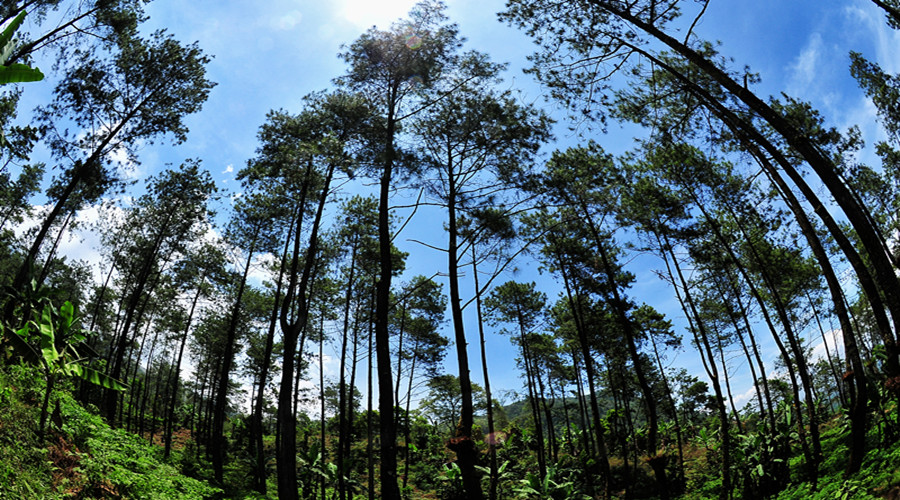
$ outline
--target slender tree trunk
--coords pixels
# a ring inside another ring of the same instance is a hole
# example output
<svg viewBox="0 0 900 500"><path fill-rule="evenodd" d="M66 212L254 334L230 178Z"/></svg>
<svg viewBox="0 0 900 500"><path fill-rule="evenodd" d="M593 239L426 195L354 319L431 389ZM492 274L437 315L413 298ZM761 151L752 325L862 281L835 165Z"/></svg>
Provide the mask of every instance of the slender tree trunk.
<svg viewBox="0 0 900 500"><path fill-rule="evenodd" d="M373 372L374 353L373 348L373 334L374 322L370 322L368 350L367 382L368 386L367 395L367 444L366 448L367 452L368 499L373 500L376 498L375 493L374 439L373 406L373 393L374 389Z"/></svg>
<svg viewBox="0 0 900 500"><path fill-rule="evenodd" d="M154 358L153 357L158 339L160 329L155 329L154 335L148 355L147 366L143 377L144 381L141 388L141 393L139 398L140 402L140 408L137 417L137 433L139 437L143 437L145 428L146 418L145 414L147 401L149 397L150 381L150 377L153 370L152 363ZM150 443L152 443L152 432L151 434Z"/></svg>
<svg viewBox="0 0 900 500"><path fill-rule="evenodd" d="M404 470L402 482L402 486L405 491L408 483L410 466L410 460L411 424L409 417L411 408L412 391L419 344L417 340L413 350L413 355L411 362L409 378L406 396L406 401L405 414L407 417L407 424L404 429L404 442L405 446L404 457Z"/></svg>
<svg viewBox="0 0 900 500"><path fill-rule="evenodd" d="M398 336L397 349L397 360L396 377L394 389L394 399L398 407L400 406L401 402L399 391L402 377L403 344L406 324L406 301L404 298L400 305L400 322L397 335ZM402 417L399 414L394 424L399 426Z"/></svg>
<svg viewBox="0 0 900 500"><path fill-rule="evenodd" d="M497 485L498 479L497 475L496 440L493 411L493 402L486 355L486 346L483 322L483 313L480 287L477 266L477 261L475 251L475 244L471 245L473 278L474 280L476 305L477 321L479 333L479 342L485 393L487 401L487 411L488 435L490 439L489 447L490 461L490 467L489 500L497 500Z"/></svg>
<svg viewBox="0 0 900 500"><path fill-rule="evenodd" d="M619 397L619 392L615 387L621 387L625 384L613 375L612 367L612 363L607 363L606 366L609 390L613 403L614 417L609 419L610 433L614 444L617 436L623 462L622 469L624 488L624 497L629 500L632 496L633 485L632 474L630 464L628 441L629 434L633 437L633 429L630 430L630 412L627 408L627 404L623 397Z"/></svg>
<svg viewBox="0 0 900 500"><path fill-rule="evenodd" d="M572 435L572 430L573 426L567 400L565 387L567 381L563 380L560 383L559 390L562 396L562 402L565 427L565 431L563 436L566 446L566 450L570 456L576 456L577 452L575 446Z"/></svg>
<svg viewBox="0 0 900 500"><path fill-rule="evenodd" d="M593 419L593 426L596 439L596 449L598 456L597 464L600 468L602 487L604 493L608 498L611 492L610 487L611 474L607 449L604 438L604 432L595 385L595 374L587 332L580 310L580 298L576 295L573 301L573 294L565 266L560 261L560 269L565 286L567 299L573 314L576 326L582 358L588 383L590 406Z"/></svg>
<svg viewBox="0 0 900 500"><path fill-rule="evenodd" d="M351 403L347 403L346 366L348 343L348 335L350 327L350 314L352 294L355 281L356 259L358 240L354 240L351 244L350 266L344 300L344 305L340 363L339 370L339 434L338 439L340 452L338 458L337 470L338 476L338 490L339 500L345 500L347 491L345 478L348 474L350 457L349 446L352 422L348 417L350 412L347 407L352 406L353 386L350 386L350 393Z"/></svg>
<svg viewBox="0 0 900 500"><path fill-rule="evenodd" d="M359 356L359 346L360 342L359 333L360 324L357 311L357 317L352 331L353 335L353 350L351 362L349 387L351 391L350 396L346 404L347 408L347 422L346 443L343 445L345 450L345 456L348 460L348 466L346 469L348 479L353 469L354 462L351 462L351 448L353 436L353 422L356 409L355 405L354 394ZM348 500L353 500L353 489L347 489ZM371 402L371 391L369 397Z"/></svg>
<svg viewBox="0 0 900 500"><path fill-rule="evenodd" d="M280 321L283 334L284 353L278 407L279 445L277 465L278 477L278 493L280 498L286 500L298 500L298 490L296 476L296 418L293 409L292 401L294 366L294 354L297 348L297 336L306 329L309 316L309 298L307 292L314 264L317 259L318 245L318 233L325 205L327 200L334 168L333 164L328 167L317 209L311 230L302 273L298 284L297 273L299 269L300 237L299 227L294 239L294 248L290 276L290 282L280 315ZM288 313L296 299L298 307L297 316L293 322L288 323ZM312 168L312 159L310 159L307 174L307 180Z"/></svg>
<svg viewBox="0 0 900 500"><path fill-rule="evenodd" d="M616 270L605 246L605 240L595 225L584 201L579 201L586 225L590 230L595 242L595 246L600 255L607 284L607 301L613 308L617 322L625 335L627 346L642 393L648 416L648 461L657 480L657 490L663 499L667 499L669 495L669 488L666 473L667 456L658 449L658 414L655 397L642 367L636 344L636 332L633 324L627 315L627 305L619 293L619 286L615 281Z"/></svg>
<svg viewBox="0 0 900 500"><path fill-rule="evenodd" d="M780 480L785 482L789 480L787 466L787 460L789 456L789 452L788 445L777 432L776 415L771 394L766 368L759 351L757 342L750 323L749 314L745 307L739 290L733 280L729 279L728 282L731 288L732 293L740 309L740 315L743 319L745 328L756 363L759 368L766 405L768 411L769 425L773 435L777 437L779 441L779 450L782 460L780 468L783 472L780 476ZM731 319L736 323L736 317Z"/></svg>
<svg viewBox="0 0 900 500"><path fill-rule="evenodd" d="M38 286L42 285L51 267L52 261L55 255L62 237L64 234L75 212L74 209L73 211L69 211L62 225L59 230L51 248L48 254L37 281Z"/></svg>
<svg viewBox="0 0 900 500"><path fill-rule="evenodd" d="M587 397L584 392L584 385L581 370L578 361L578 352L574 347L572 353L573 364L576 380L576 394L579 406L579 414L582 430L581 434L583 441L584 450L593 452L595 449L592 432L591 431Z"/></svg>
<svg viewBox="0 0 900 500"><path fill-rule="evenodd" d="M807 293L807 299L815 319L821 335L828 365L834 379L838 392L841 406L847 406L847 401L844 392L842 382L828 346L824 328L821 322L820 316L818 311L811 296Z"/></svg>
<svg viewBox="0 0 900 500"><path fill-rule="evenodd" d="M668 402L672 409L672 414L675 426L675 430L678 449L678 472L676 492L680 492L685 484L685 474L684 463L683 442L681 424L678 417L677 406L673 396L673 391L670 385L663 366L656 342L651 341L650 343L653 348L656 361L658 366ZM753 373L754 381L758 392L758 387L755 372L751 363L751 372Z"/></svg>
<svg viewBox="0 0 900 500"><path fill-rule="evenodd" d="M450 448L456 452L462 478L465 500L480 500L483 496L477 470L477 452L472 434L472 429L474 422L474 409L468 357L467 342L464 328L460 298L458 272L457 219L456 210L457 197L456 186L457 175L452 164L447 166L449 190L448 199L448 230L449 234L448 251L448 260L450 304L456 347L461 395L461 416L456 432L456 438L450 441Z"/></svg>
<svg viewBox="0 0 900 500"><path fill-rule="evenodd" d="M274 347L274 336L279 317L281 294L290 244L293 234L293 219L289 226L277 279L272 311L269 323L260 375L259 385L253 411L253 416L251 428L251 438L254 443L255 455L254 460L255 490L264 495L267 491L266 457L264 446L263 412L265 404L265 388L268 382L268 374L272 359L272 354Z"/></svg>
<svg viewBox="0 0 900 500"><path fill-rule="evenodd" d="M686 305L689 309L685 311L689 318L695 318L691 322L691 329L697 338L699 348L701 355L705 354L708 365L708 374L711 380L716 398L720 424L720 431L722 442L722 489L719 497L724 500L730 497L732 492L731 470L731 443L729 422L717 371L708 335L700 315L695 306L690 291L689 286L683 275L671 245L666 240L666 245L671 255L671 260L683 290Z"/></svg>
<svg viewBox="0 0 900 500"><path fill-rule="evenodd" d="M727 364L720 336L716 335L717 342L716 342L720 357L723 377L725 382L726 391L731 409L734 415L734 419L739 433L743 433L744 431L743 425L740 419L740 415L735 405L733 396L730 385L730 378L728 374Z"/></svg>
<svg viewBox="0 0 900 500"><path fill-rule="evenodd" d="M327 455L326 442L325 398L324 367L324 352L325 334L324 325L325 311L320 312L320 324L319 333L320 337L319 348L319 375L320 397L320 442L321 462L324 466ZM325 476L323 474L320 478L321 498L325 500L326 488Z"/></svg>
<svg viewBox="0 0 900 500"><path fill-rule="evenodd" d="M556 437L556 427L553 422L553 408L556 404L556 393L553 389L553 380L551 380L549 371L544 374L547 378L547 385L545 386L543 377L538 373L538 387L541 392L541 401L544 411L544 418L547 423L547 439L549 442L548 446L550 453L550 457L554 464L559 460L559 443ZM550 404L547 404L547 399L544 395L544 391L545 387L550 388Z"/></svg>
<svg viewBox="0 0 900 500"><path fill-rule="evenodd" d="M537 446L536 451L540 478L546 477L547 469L545 453L545 446L542 421L540 415L540 404L538 400L539 396L537 392L535 381L537 377L534 372L533 362L527 340L522 318L523 314L517 302L516 305L520 333L519 341L522 351L523 361L526 377L526 384L528 392L528 398L535 429L535 438L537 442Z"/></svg>
<svg viewBox="0 0 900 500"><path fill-rule="evenodd" d="M164 448L164 456L167 460L170 455L175 414L175 410L177 405L181 366L184 352L197 303L202 292L202 284L203 278L201 275L200 282L197 287L197 291L194 296L181 340L174 369L174 373L171 376L171 393L165 427Z"/></svg>
<svg viewBox="0 0 900 500"><path fill-rule="evenodd" d="M380 183L378 226L379 258L380 266L378 280L376 286L375 341L379 394L379 414L381 467L380 471L381 497L385 500L402 500L397 479L397 463L396 428L394 422L394 408L391 363L389 323L391 282L393 270L392 262L389 200L395 151L394 139L397 124L395 114L396 88L392 87L388 101L393 104L388 107L385 137L385 158Z"/></svg>

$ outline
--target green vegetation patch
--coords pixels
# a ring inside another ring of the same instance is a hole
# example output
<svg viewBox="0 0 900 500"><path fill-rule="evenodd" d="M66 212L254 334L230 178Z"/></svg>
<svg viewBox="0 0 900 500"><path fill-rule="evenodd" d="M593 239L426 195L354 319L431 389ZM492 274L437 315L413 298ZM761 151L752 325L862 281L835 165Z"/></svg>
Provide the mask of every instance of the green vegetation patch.
<svg viewBox="0 0 900 500"><path fill-rule="evenodd" d="M209 498L221 491L205 483L182 475L176 467L163 462L161 449L123 430L110 428L102 418L86 409L73 399L69 391L58 391L55 396L59 410L44 441L39 441L36 425L38 411L36 402L43 390L40 372L31 367L11 366L0 372L0 479L0 498L124 497L131 499L152 499L167 498L192 499Z"/></svg>

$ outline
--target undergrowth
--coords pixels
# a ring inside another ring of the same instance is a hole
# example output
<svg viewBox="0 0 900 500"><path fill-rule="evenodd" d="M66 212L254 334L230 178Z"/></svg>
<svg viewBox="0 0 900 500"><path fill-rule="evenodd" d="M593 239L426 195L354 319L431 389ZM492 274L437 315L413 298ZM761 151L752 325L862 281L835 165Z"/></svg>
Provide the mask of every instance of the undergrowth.
<svg viewBox="0 0 900 500"><path fill-rule="evenodd" d="M73 399L69 390L55 391L53 406L57 407L44 439L38 437L37 426L40 396L44 389L40 374L34 367L12 365L0 369L0 498L32 498L51 499L60 498L199 499L214 496L221 491L204 482L182 475L176 467L162 461L162 450L123 430L110 428L97 413L88 410ZM178 452L172 456L171 463L178 464Z"/></svg>

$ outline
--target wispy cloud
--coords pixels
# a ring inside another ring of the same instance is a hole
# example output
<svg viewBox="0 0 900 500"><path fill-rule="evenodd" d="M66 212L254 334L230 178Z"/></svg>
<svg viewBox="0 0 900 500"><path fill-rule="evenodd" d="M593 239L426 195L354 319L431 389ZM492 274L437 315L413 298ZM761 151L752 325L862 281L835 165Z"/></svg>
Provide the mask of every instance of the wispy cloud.
<svg viewBox="0 0 900 500"><path fill-rule="evenodd" d="M273 18L272 22L273 28L282 31L288 31L292 30L301 24L303 16L301 12L297 10L293 10L293 11L281 13Z"/></svg>
<svg viewBox="0 0 900 500"><path fill-rule="evenodd" d="M802 90L810 88L816 82L821 70L821 58L823 50L823 42L821 34L816 31L810 38L804 48L789 68L789 85L791 93L801 95L803 94Z"/></svg>

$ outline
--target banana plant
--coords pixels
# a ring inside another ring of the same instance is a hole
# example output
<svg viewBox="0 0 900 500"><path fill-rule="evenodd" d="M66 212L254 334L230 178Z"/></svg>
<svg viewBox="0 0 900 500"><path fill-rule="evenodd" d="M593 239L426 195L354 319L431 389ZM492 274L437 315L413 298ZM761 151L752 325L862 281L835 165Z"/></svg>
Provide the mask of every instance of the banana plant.
<svg viewBox="0 0 900 500"><path fill-rule="evenodd" d="M39 435L43 436L51 395L56 381L61 377L79 378L93 384L113 390L122 391L127 389L127 385L85 365L84 360L74 347L86 339L85 332L75 326L78 320L72 302L66 301L57 312L51 304L46 304L39 319L27 322L25 326L15 332L21 341L19 346L27 346L33 353L25 359L36 359L43 369L46 380L46 389L42 405L39 429ZM38 334L39 350L34 348L29 341L32 337L32 329Z"/></svg>
<svg viewBox="0 0 900 500"><path fill-rule="evenodd" d="M13 38L16 31L23 22L26 12L22 11L18 16L12 20L0 34L0 84L40 81L45 77L39 69L31 67L25 64L17 63L7 64L17 44Z"/></svg>
<svg viewBox="0 0 900 500"><path fill-rule="evenodd" d="M549 467L545 476L541 478L537 475L531 472L526 474L526 479L519 480L522 486L516 489L519 498L524 499L555 500L588 499L591 498L577 491L573 481L556 482L557 469L555 465Z"/></svg>

